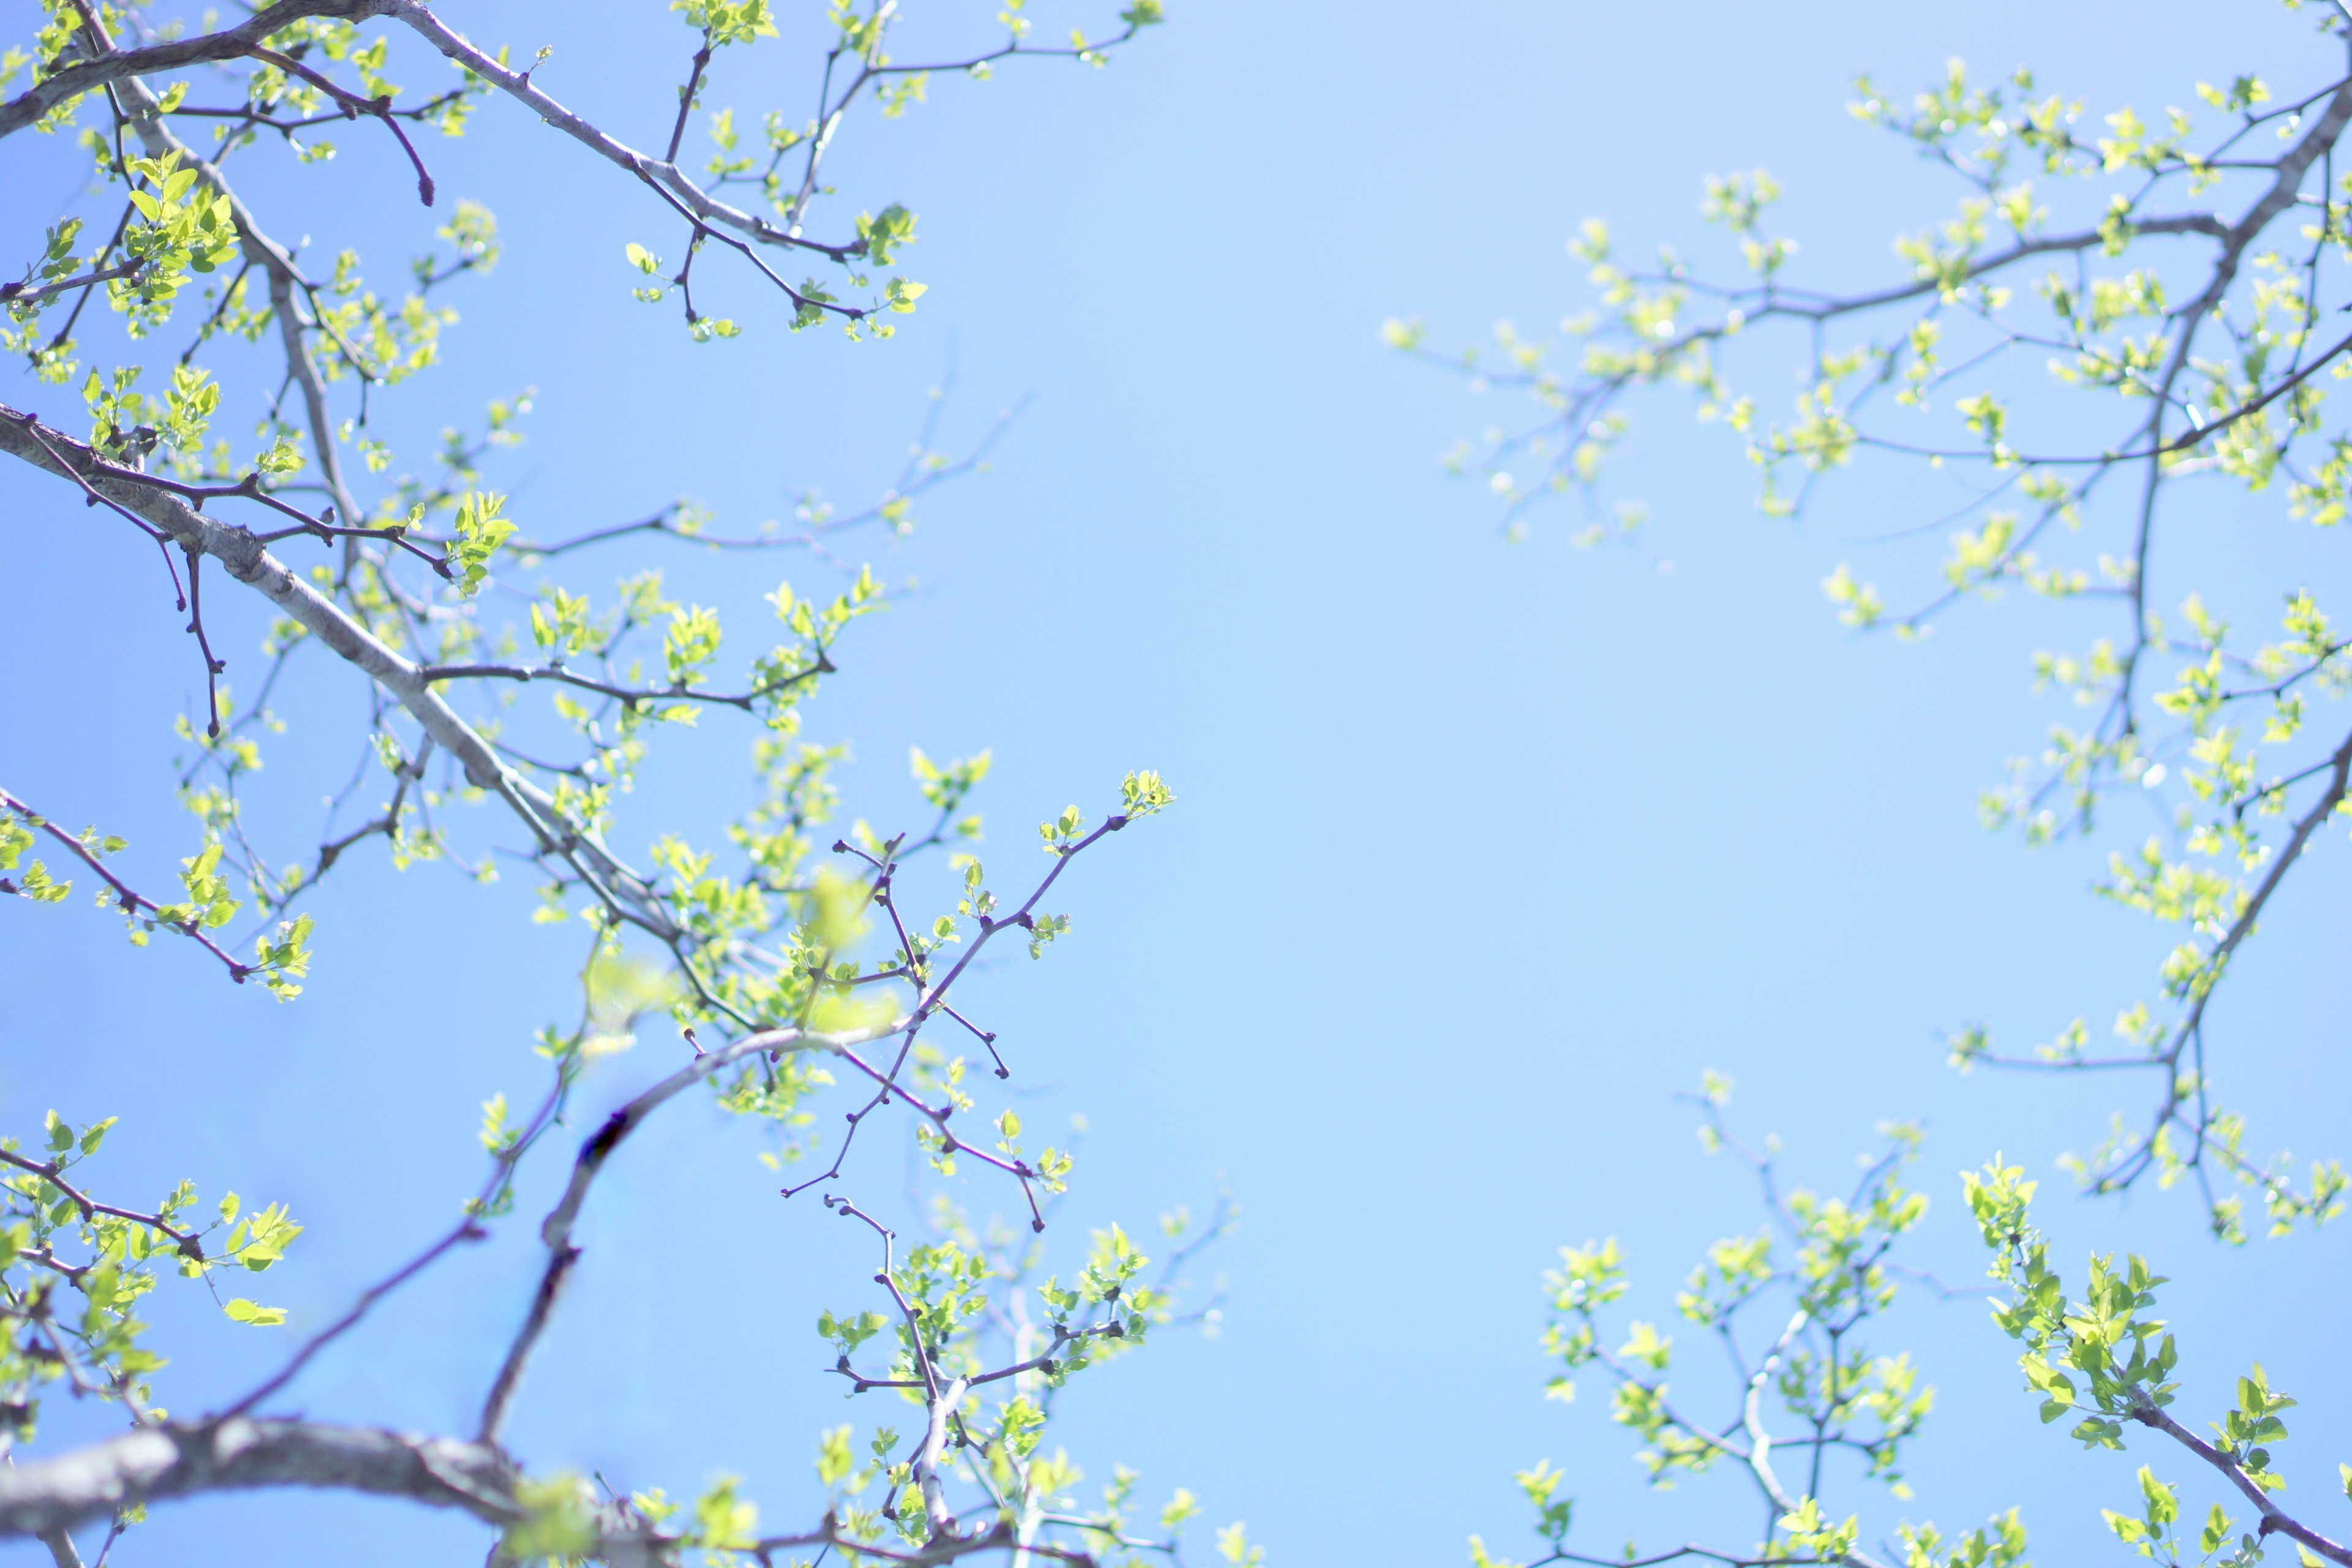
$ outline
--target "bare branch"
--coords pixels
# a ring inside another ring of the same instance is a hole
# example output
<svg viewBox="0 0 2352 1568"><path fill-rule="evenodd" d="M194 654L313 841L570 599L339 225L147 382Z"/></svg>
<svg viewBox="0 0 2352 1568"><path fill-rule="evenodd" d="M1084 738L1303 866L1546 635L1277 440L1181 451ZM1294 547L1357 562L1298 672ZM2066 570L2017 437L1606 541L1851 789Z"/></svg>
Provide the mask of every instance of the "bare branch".
<svg viewBox="0 0 2352 1568"><path fill-rule="evenodd" d="M148 1426L45 1460L0 1469L0 1536L39 1535L109 1517L122 1507L222 1490L292 1486L331 1489L406 1498L434 1507L457 1508L491 1523L505 1524L520 1512L512 1497L516 1472L501 1452L487 1445L295 1421L231 1419L203 1425Z"/></svg>
<svg viewBox="0 0 2352 1568"><path fill-rule="evenodd" d="M756 1032L708 1053L698 1049L696 1058L614 1111L593 1135L583 1142L563 1194L541 1224L541 1239L549 1255L530 1310L509 1347L485 1403L478 1428L484 1441L494 1441L501 1429L530 1356L551 1316L564 1283L581 1251L572 1243L572 1229L589 1191L605 1162L635 1128L668 1100L730 1064L762 1052L814 1049L846 1054L848 1047L900 1032L909 1021L903 1018L886 1025L831 1034L791 1028Z"/></svg>

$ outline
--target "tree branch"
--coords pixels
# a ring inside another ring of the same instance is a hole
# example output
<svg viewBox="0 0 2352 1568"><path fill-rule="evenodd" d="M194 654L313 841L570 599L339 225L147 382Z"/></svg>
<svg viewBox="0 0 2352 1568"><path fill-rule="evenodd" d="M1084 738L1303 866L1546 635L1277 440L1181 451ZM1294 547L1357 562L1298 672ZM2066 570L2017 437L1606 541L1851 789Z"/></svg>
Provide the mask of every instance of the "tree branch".
<svg viewBox="0 0 2352 1568"><path fill-rule="evenodd" d="M912 1020L899 1017L887 1025L830 1034L789 1027L753 1033L696 1058L619 1108L583 1142L563 1194L541 1224L541 1237L549 1255L531 1308L509 1349L486 1400L479 1425L482 1441L494 1442L502 1427L526 1364L552 1314L563 1285L581 1251L572 1241L572 1230L590 1189L606 1160L627 1136L667 1100L732 1063L762 1051L817 1048L845 1054L850 1046L888 1037L905 1029Z"/></svg>
<svg viewBox="0 0 2352 1568"><path fill-rule="evenodd" d="M34 1174L74 1205L86 1223L99 1213L131 1221L170 1237L177 1252L197 1263L206 1261L198 1235L171 1225L159 1215L132 1211L97 1202L62 1179L62 1167L58 1163L37 1161L5 1149L0 1149L0 1162Z"/></svg>
<svg viewBox="0 0 2352 1568"><path fill-rule="evenodd" d="M521 682L553 681L589 690L631 705L680 702L701 702L730 706L749 711L755 703L835 669L820 653L818 662L799 672L740 694L711 693L688 687L628 689L575 674L557 664L536 667L485 664L428 667L420 671L423 679L431 682L467 679L496 679Z"/></svg>
<svg viewBox="0 0 2352 1568"><path fill-rule="evenodd" d="M667 193L699 220L734 229L762 243L818 252L836 260L866 253L864 240L835 247L803 238L763 218L715 199L686 177L673 163L636 151L567 108L531 82L530 70L511 70L450 27L430 8L415 0L369 0L372 15L387 15L407 25L447 58L530 109L544 121L650 185Z"/></svg>
<svg viewBox="0 0 2352 1568"><path fill-rule="evenodd" d="M2352 1568L2352 1551L2290 1518L2271 1502L2263 1489L2233 1460L2157 1408L2144 1405L2130 1412L2132 1418L2175 1439L2227 1478L2257 1509L2262 1518L2260 1534L2284 1533L2326 1559Z"/></svg>
<svg viewBox="0 0 2352 1568"><path fill-rule="evenodd" d="M215 1423L144 1427L45 1460L0 1470L0 1536L45 1535L112 1515L122 1507L222 1490L298 1485L401 1497L436 1507L457 1508L491 1523L504 1524L520 1514L513 1497L514 1468L496 1447L450 1439L295 1421L231 1419Z"/></svg>
<svg viewBox="0 0 2352 1568"><path fill-rule="evenodd" d="M97 58L77 61L0 106L0 138L25 128L68 100L111 83L203 64L249 57L264 38L297 21L315 17L334 17L356 22L389 12L389 0L280 0L234 27L216 33L134 49L102 53Z"/></svg>
<svg viewBox="0 0 2352 1568"><path fill-rule="evenodd" d="M115 906L129 917L151 919L154 923L190 938L222 963L235 982L242 984L257 966L242 963L215 942L194 918L180 920L165 918L161 906L131 889L103 864L98 853L5 790L0 790L0 806L38 827L78 858L113 891ZM5 878L0 878L0 892L15 892L16 888ZM11 1158L0 1152L0 1159Z"/></svg>
<svg viewBox="0 0 2352 1568"><path fill-rule="evenodd" d="M543 852L558 853L612 893L622 915L664 942L675 941L678 931L648 882L610 854L594 837L562 822L551 795L503 763L488 742L451 708L416 667L269 552L247 529L222 524L153 487L118 476L89 447L0 403L0 450L69 480L165 533L180 547L218 559L231 576L259 593L397 700L441 747L457 758L469 782L499 794L529 828Z"/></svg>

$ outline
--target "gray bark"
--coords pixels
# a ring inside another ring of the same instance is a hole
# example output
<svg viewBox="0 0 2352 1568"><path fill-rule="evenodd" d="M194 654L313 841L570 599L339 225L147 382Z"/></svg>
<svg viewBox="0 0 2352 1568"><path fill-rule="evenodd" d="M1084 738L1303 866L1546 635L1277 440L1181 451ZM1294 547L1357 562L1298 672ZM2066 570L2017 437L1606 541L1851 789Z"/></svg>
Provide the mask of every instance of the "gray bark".
<svg viewBox="0 0 2352 1568"><path fill-rule="evenodd" d="M240 58L270 34L305 17L326 16L357 21L390 10L389 0L281 0L235 27L216 33L108 54L73 63L0 107L0 138L25 128L68 99L115 81Z"/></svg>
<svg viewBox="0 0 2352 1568"><path fill-rule="evenodd" d="M111 1517L120 1507L218 1490L302 1485L395 1496L434 1506L457 1508L500 1526L516 1517L513 1467L495 1447L451 1439L293 1421L234 1419L206 1426L146 1426L54 1458L0 1470L0 1536L44 1536Z"/></svg>

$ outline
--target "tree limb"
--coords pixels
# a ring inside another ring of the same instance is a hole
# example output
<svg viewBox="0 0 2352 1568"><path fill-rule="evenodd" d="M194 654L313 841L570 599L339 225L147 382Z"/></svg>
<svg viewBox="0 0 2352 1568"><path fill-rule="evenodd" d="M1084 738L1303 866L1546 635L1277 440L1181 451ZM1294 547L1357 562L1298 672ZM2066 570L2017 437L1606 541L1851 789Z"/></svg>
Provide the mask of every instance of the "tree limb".
<svg viewBox="0 0 2352 1568"><path fill-rule="evenodd" d="M0 450L69 480L165 533L182 548L218 559L231 576L261 594L341 658L366 674L399 701L440 746L458 760L469 782L502 795L544 850L561 853L614 893L627 918L667 942L677 930L648 883L589 836L563 822L551 795L503 763L490 744L447 704L419 668L270 553L247 530L214 521L146 482L138 472L110 463L85 444L39 423L35 417L0 403Z"/></svg>
<svg viewBox="0 0 2352 1568"><path fill-rule="evenodd" d="M487 1445L312 1422L235 1419L204 1425L144 1426L52 1458L0 1469L0 1537L45 1535L107 1517L124 1506L230 1489L300 1486L403 1497L435 1507L457 1508L493 1524L505 1524L520 1514L512 1491L517 1471L500 1450Z"/></svg>
<svg viewBox="0 0 2352 1568"><path fill-rule="evenodd" d="M2259 1484L2233 1459L2181 1426L2158 1408L2144 1405L2130 1412L2132 1418L2171 1437L2221 1472L2255 1506L2261 1517L2259 1534L2284 1533L2321 1556L2341 1564L2352 1565L2352 1551L2300 1523L2278 1509Z"/></svg>
<svg viewBox="0 0 2352 1568"><path fill-rule="evenodd" d="M887 1024L829 1034L791 1026L751 1034L697 1058L620 1107L583 1143L562 1196L542 1222L541 1237L549 1256L530 1310L513 1340L486 1399L478 1427L482 1441L494 1443L502 1428L526 1365L548 1323L581 1249L572 1243L572 1229L589 1191L606 1160L635 1128L668 1100L732 1063L764 1051L818 1049L845 1055L850 1046L898 1034L916 1020L900 1016Z"/></svg>
<svg viewBox="0 0 2352 1568"><path fill-rule="evenodd" d="M530 70L512 70L447 26L431 8L415 0L368 0L371 14L390 16L410 26L446 57L530 109L548 123L658 191L667 193L700 221L739 231L761 243L815 251L838 260L866 253L865 240L836 246L815 242L709 195L670 163L635 150L564 106L531 82Z"/></svg>
<svg viewBox="0 0 2352 1568"><path fill-rule="evenodd" d="M281 0L232 28L191 38L109 53L74 62L0 107L0 138L30 125L67 100L110 83L202 64L248 57L266 37L299 20L313 17L334 17L356 22L389 12L389 0Z"/></svg>

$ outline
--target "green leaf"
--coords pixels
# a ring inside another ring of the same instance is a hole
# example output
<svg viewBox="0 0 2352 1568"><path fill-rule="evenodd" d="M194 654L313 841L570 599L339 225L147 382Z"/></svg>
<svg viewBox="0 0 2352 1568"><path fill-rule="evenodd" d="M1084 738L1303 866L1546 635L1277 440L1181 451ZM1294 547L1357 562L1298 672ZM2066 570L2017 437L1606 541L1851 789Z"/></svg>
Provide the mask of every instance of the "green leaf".
<svg viewBox="0 0 2352 1568"><path fill-rule="evenodd" d="M593 1552L599 1539L593 1492L583 1480L565 1472L545 1478L523 1478L515 1488L522 1516L508 1526L500 1541L500 1554L510 1560L560 1562L585 1558Z"/></svg>
<svg viewBox="0 0 2352 1568"><path fill-rule="evenodd" d="M517 524L501 514L505 498L496 493L472 492L461 500L455 521L457 539L449 552L449 563L463 595L470 597L488 577L489 562L501 543L513 532Z"/></svg>

